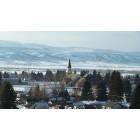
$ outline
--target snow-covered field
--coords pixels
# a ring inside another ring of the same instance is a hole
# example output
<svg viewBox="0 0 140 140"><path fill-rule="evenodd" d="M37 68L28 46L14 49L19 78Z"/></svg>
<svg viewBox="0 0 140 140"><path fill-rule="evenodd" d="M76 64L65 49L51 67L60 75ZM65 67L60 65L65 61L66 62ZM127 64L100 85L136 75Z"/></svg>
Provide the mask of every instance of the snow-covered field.
<svg viewBox="0 0 140 140"><path fill-rule="evenodd" d="M43 64L41 63L29 65L22 65L6 64L1 65L0 70L4 72L5 71L14 72L16 71L20 73L24 70L25 71L39 71L46 72L46 69L50 69L54 70L61 69L67 69L67 63L69 62L65 61L67 62L62 62L62 64L58 63L59 64L45 63ZM78 63L72 62L72 68L75 69L84 69L91 70L95 69L100 70L116 70L133 71L140 71L140 66L134 66L122 64L111 64L100 62L83 62L85 63L80 62Z"/></svg>

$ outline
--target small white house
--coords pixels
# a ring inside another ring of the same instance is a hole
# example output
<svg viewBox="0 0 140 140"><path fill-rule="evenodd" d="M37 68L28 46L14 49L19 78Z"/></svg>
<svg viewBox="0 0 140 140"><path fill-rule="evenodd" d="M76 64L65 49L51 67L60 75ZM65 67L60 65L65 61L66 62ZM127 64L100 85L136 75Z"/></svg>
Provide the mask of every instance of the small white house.
<svg viewBox="0 0 140 140"><path fill-rule="evenodd" d="M13 85L14 90L18 93L21 94L28 94L29 90L30 90L31 86L25 85Z"/></svg>

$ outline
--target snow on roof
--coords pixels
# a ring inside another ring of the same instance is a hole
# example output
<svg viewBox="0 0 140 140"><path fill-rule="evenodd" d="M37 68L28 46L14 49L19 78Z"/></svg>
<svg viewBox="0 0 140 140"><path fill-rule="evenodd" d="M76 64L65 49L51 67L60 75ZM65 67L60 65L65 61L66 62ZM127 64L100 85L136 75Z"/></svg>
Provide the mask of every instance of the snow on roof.
<svg viewBox="0 0 140 140"><path fill-rule="evenodd" d="M17 108L20 109L26 109L26 107L22 105L17 105Z"/></svg>
<svg viewBox="0 0 140 140"><path fill-rule="evenodd" d="M121 105L127 108L131 107L130 106L130 103L125 102L121 102Z"/></svg>
<svg viewBox="0 0 140 140"><path fill-rule="evenodd" d="M82 103L87 105L94 104L103 104L107 102L99 101L93 100L95 101L82 101Z"/></svg>
<svg viewBox="0 0 140 140"><path fill-rule="evenodd" d="M126 102L115 102L103 101L99 101L93 100L95 101L81 101L73 103L74 106L79 106L92 105L101 105L105 106L103 105L107 106L105 105L114 107L118 106L128 108L130 107L130 104Z"/></svg>
<svg viewBox="0 0 140 140"><path fill-rule="evenodd" d="M30 88L29 86L25 85L13 85L14 90L18 92L29 92Z"/></svg>
<svg viewBox="0 0 140 140"><path fill-rule="evenodd" d="M102 105L106 103L107 102L102 101L98 101L94 100L95 101L83 101L75 102L74 105L77 106L91 105L96 104L97 105L98 104Z"/></svg>
<svg viewBox="0 0 140 140"><path fill-rule="evenodd" d="M37 102L30 108L35 109L48 109L49 108L48 103L44 101L39 101L41 102Z"/></svg>

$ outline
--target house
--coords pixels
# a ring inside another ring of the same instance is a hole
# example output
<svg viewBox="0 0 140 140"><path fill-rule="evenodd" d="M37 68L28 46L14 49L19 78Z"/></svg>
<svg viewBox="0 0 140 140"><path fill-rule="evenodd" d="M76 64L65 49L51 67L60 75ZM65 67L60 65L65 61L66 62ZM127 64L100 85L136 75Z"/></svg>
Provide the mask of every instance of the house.
<svg viewBox="0 0 140 140"><path fill-rule="evenodd" d="M76 96L81 96L81 94L82 88L76 87L66 87L65 90L67 90L69 95L69 96L78 95Z"/></svg>
<svg viewBox="0 0 140 140"><path fill-rule="evenodd" d="M43 101L37 102L31 106L31 109L49 109L49 106L47 102L42 100Z"/></svg>
<svg viewBox="0 0 140 140"><path fill-rule="evenodd" d="M78 109L128 109L129 107L129 103L122 102L118 102L104 101L99 101L93 100L95 101L81 101L74 103L73 104L73 108Z"/></svg>
<svg viewBox="0 0 140 140"><path fill-rule="evenodd" d="M128 104L121 102L107 102L104 107L104 109L128 109L129 108L129 104L127 103Z"/></svg>
<svg viewBox="0 0 140 140"><path fill-rule="evenodd" d="M73 108L76 109L85 109L85 107L84 103L80 102L75 102L77 103L73 103Z"/></svg>
<svg viewBox="0 0 140 140"><path fill-rule="evenodd" d="M30 90L31 86L25 85L13 85L13 87L15 91L16 92L20 94L24 95L28 94L29 90Z"/></svg>
<svg viewBox="0 0 140 140"><path fill-rule="evenodd" d="M18 84L19 83L19 79L17 78L4 78L3 77L2 82L7 81L8 81L12 84Z"/></svg>

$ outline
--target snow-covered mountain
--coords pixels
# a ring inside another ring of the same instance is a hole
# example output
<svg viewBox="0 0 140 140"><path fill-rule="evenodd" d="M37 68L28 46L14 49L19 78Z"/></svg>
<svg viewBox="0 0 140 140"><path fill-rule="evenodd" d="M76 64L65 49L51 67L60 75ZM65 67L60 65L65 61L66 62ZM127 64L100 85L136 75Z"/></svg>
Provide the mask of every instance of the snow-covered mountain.
<svg viewBox="0 0 140 140"><path fill-rule="evenodd" d="M46 67L51 66L62 67L66 67L68 58L70 58L74 67L88 67L111 68L115 68L113 67L120 68L140 68L140 52L124 52L112 50L103 50L90 48L68 47L54 47L45 45L37 44L26 43L26 44L16 42L6 41L0 41L0 67L10 66L13 67L25 67L29 66L36 67Z"/></svg>

